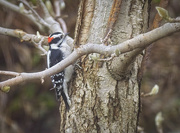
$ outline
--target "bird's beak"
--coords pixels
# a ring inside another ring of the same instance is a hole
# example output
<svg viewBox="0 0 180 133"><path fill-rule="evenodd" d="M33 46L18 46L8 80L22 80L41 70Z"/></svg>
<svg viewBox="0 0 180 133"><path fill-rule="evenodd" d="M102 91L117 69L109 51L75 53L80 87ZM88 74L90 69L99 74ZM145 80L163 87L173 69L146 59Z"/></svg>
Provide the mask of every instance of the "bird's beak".
<svg viewBox="0 0 180 133"><path fill-rule="evenodd" d="M69 31L68 33L65 33L64 38L68 35L69 35Z"/></svg>

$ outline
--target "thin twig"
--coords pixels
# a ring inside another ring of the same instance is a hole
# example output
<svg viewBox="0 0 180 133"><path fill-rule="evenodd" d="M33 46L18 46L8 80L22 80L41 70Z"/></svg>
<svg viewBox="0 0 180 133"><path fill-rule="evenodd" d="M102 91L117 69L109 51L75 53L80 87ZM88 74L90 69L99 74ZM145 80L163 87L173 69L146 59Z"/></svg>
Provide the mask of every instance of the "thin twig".
<svg viewBox="0 0 180 133"><path fill-rule="evenodd" d="M39 22L40 23L46 27L50 28L50 25L43 20L39 15L29 4L26 0L20 0L23 4L27 6L32 12L34 15L36 19L37 17L37 19Z"/></svg>
<svg viewBox="0 0 180 133"><path fill-rule="evenodd" d="M38 0L40 4L40 6L41 6L46 18L49 17L51 17L51 15L50 15L48 10L42 0Z"/></svg>
<svg viewBox="0 0 180 133"><path fill-rule="evenodd" d="M19 76L19 73L15 72L5 71L0 71L0 75L15 76Z"/></svg>
<svg viewBox="0 0 180 133"><path fill-rule="evenodd" d="M47 54L47 51L46 50L42 48L42 44L45 45L47 45L47 37L40 35L42 36L38 36L33 34L29 34L21 30L15 29L16 30L4 28L0 27L0 34L7 35L19 38L20 40L25 41L32 42L34 45L36 47L40 50L45 54Z"/></svg>
<svg viewBox="0 0 180 133"><path fill-rule="evenodd" d="M6 123L8 126L8 128L13 128L11 129L15 132L21 133L25 133L24 132L16 122L11 119L6 115L2 114L0 114L0 118L2 122Z"/></svg>
<svg viewBox="0 0 180 133"><path fill-rule="evenodd" d="M67 33L67 26L65 22L62 18L59 18L57 19L61 26L64 33Z"/></svg>
<svg viewBox="0 0 180 133"><path fill-rule="evenodd" d="M41 24L37 22L36 18L31 14L30 15L26 9L25 8L23 12L21 11L19 7L9 2L4 0L0 0L0 5L4 6L2 7L6 7L9 8L11 10L21 14L21 16L22 14L24 18L25 17L29 19L35 24L40 28L38 29L43 29Z"/></svg>
<svg viewBox="0 0 180 133"><path fill-rule="evenodd" d="M55 12L56 16L61 16L60 1L59 0L55 0L54 2Z"/></svg>
<svg viewBox="0 0 180 133"><path fill-rule="evenodd" d="M43 41L44 43L45 38L41 36L40 39L41 40L37 43L33 40L31 41L35 44L36 48L37 48L43 52L42 56L43 55L47 55L47 51L42 47Z"/></svg>
<svg viewBox="0 0 180 133"><path fill-rule="evenodd" d="M40 6L41 6L44 13L45 14L44 19L47 23L51 25L50 29L49 30L50 33L57 32L62 32L62 30L58 22L50 15L48 10L42 0L38 0L40 4ZM72 40L72 38L66 37L70 40Z"/></svg>
<svg viewBox="0 0 180 133"><path fill-rule="evenodd" d="M61 16L61 12L60 3L62 1L56 0L54 2L55 12L56 16L60 17L58 16ZM62 28L63 32L67 33L67 26L65 22L62 18L59 18L57 19L60 24ZM56 17L56 18L57 18L57 17Z"/></svg>
<svg viewBox="0 0 180 133"><path fill-rule="evenodd" d="M1 6L6 7L13 11L14 11L23 15L23 17L25 17L29 19L38 26L41 31L44 31L44 25L41 24L34 15L25 9L24 10L23 12L21 11L19 7L9 2L4 0L0 0L0 5L3 5ZM43 10L45 15L43 20L49 25L48 30L49 28L48 32L51 33L59 31L63 31L62 30L59 24L56 20L51 17L46 7L42 1L40 0L39 0L40 2L40 4ZM74 40L68 36L67 39L70 43L71 42Z"/></svg>

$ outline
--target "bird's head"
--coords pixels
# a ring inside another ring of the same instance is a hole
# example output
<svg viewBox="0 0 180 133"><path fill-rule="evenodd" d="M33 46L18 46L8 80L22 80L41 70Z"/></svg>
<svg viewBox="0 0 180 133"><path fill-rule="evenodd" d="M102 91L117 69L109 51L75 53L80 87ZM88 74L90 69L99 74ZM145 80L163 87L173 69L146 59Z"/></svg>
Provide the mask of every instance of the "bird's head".
<svg viewBox="0 0 180 133"><path fill-rule="evenodd" d="M60 46L64 40L66 38L67 34L63 34L62 32L57 32L50 34L48 38L49 47L50 46L60 47Z"/></svg>

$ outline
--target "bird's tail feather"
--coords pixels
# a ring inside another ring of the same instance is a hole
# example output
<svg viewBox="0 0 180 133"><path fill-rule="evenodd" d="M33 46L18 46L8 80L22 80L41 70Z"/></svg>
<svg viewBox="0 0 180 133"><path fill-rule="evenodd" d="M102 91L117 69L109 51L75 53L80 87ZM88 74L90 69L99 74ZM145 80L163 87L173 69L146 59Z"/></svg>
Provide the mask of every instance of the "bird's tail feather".
<svg viewBox="0 0 180 133"><path fill-rule="evenodd" d="M65 103L66 109L69 110L70 108L71 102L69 97L68 94L65 93L63 89L64 88L55 88L56 98L59 102L61 96L62 94L62 97Z"/></svg>
<svg viewBox="0 0 180 133"><path fill-rule="evenodd" d="M64 101L65 102L66 110L69 110L70 108L70 101L68 97L67 97L63 91L62 90L61 94Z"/></svg>

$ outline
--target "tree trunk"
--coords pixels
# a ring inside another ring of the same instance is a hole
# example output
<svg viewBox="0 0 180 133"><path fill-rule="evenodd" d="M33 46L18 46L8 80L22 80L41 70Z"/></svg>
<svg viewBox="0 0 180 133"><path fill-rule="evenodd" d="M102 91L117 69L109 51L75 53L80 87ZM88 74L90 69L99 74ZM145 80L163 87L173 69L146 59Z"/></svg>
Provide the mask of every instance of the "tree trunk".
<svg viewBox="0 0 180 133"><path fill-rule="evenodd" d="M72 82L70 91L72 104L70 109L67 113L64 109L64 105L61 104L60 109L61 122L60 125L60 132L75 133L85 133L89 132L94 133L99 132L106 133L110 132L115 133L134 133L137 129L140 105L140 94L138 78L138 72L140 69L142 58L142 49L138 49L113 58L112 60L101 62L97 61L97 59L101 58L105 59L109 57L108 55L102 56L98 54L91 54L82 57L79 64L83 69L77 68ZM148 23L148 0L132 0L126 1L114 0L82 0L80 4L77 24L76 28L75 43L76 47L77 47L86 43L94 43L99 44L103 42L107 45L115 45L146 31Z"/></svg>

